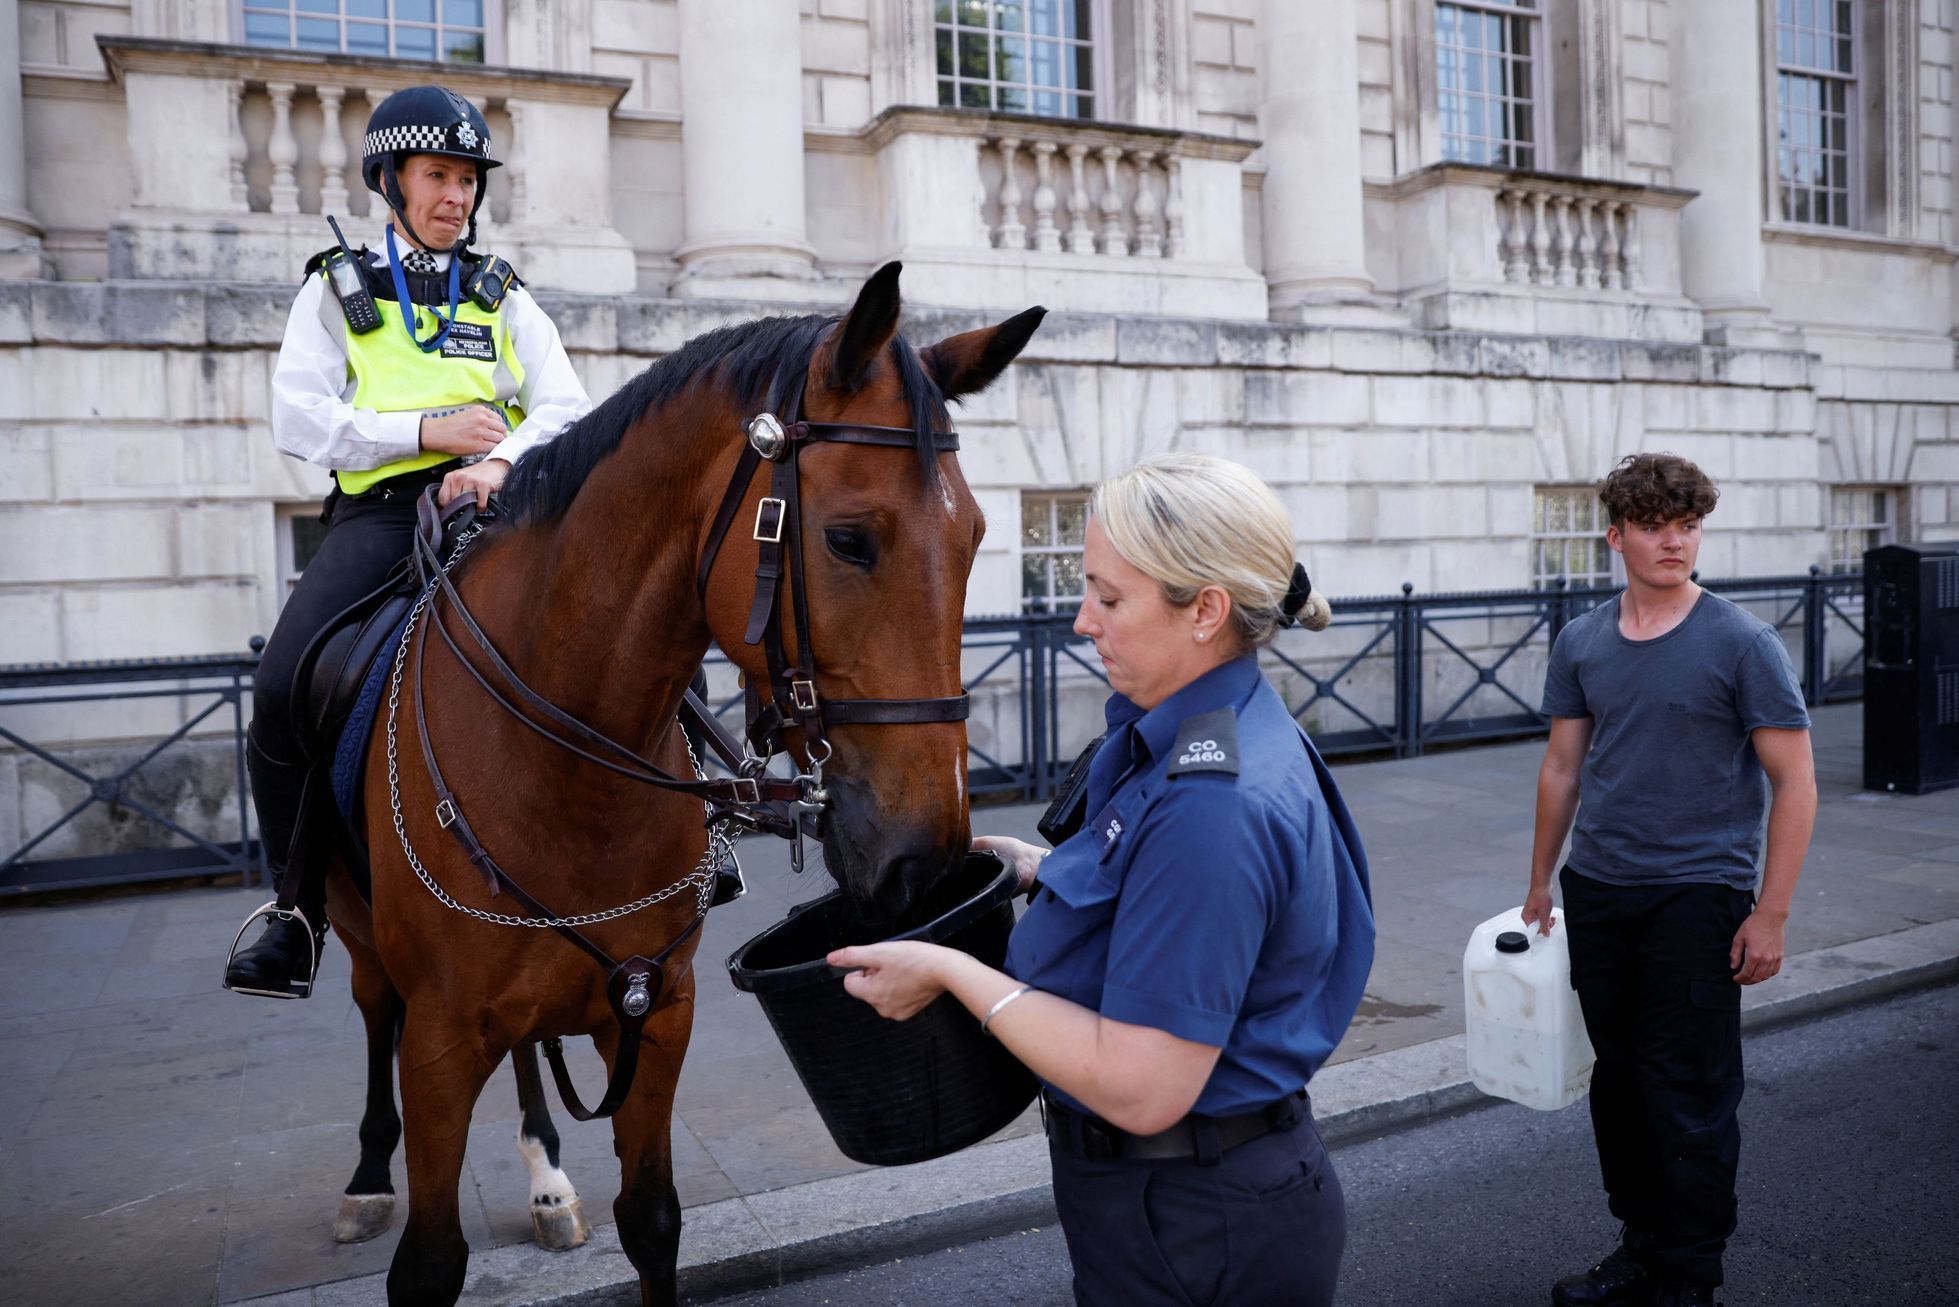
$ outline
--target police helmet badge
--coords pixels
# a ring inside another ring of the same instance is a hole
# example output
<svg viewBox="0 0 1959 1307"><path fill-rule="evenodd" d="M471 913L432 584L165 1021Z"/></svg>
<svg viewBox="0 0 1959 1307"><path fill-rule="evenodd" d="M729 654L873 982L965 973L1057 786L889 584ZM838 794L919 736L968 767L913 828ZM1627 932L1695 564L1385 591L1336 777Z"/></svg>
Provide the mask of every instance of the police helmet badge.
<svg viewBox="0 0 1959 1307"><path fill-rule="evenodd" d="M456 125L456 137L459 144L466 149L477 149L479 139L473 127L468 121L464 120Z"/></svg>

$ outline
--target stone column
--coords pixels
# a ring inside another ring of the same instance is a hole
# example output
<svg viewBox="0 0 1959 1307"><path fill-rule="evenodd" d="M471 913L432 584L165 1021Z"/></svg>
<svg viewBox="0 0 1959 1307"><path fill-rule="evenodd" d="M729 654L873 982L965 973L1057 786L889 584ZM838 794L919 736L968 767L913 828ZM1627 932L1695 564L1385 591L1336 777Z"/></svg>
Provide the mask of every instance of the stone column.
<svg viewBox="0 0 1959 1307"><path fill-rule="evenodd" d="M1365 301L1374 288L1365 264L1354 0L1325 0L1309 5L1293 0L1264 0L1259 8L1260 128L1266 167L1262 198L1264 263L1273 319L1296 321Z"/></svg>
<svg viewBox="0 0 1959 1307"><path fill-rule="evenodd" d="M28 208L26 194L26 143L19 55L20 24L17 0L0 0L0 278L29 278L42 276L41 230Z"/></svg>
<svg viewBox="0 0 1959 1307"><path fill-rule="evenodd" d="M680 295L753 297L806 294L813 276L814 250L806 240L800 15L797 0L751 0L739 5L720 0L679 0L679 28L685 240L674 254L683 269L673 289Z"/></svg>
<svg viewBox="0 0 1959 1307"><path fill-rule="evenodd" d="M1674 184L1700 193L1681 211L1680 232L1683 289L1703 309L1706 337L1713 344L1772 345L1782 343L1771 327L1763 289L1765 270L1763 238L1765 167L1761 16L1757 5L1741 3L1687 3L1669 5Z"/></svg>

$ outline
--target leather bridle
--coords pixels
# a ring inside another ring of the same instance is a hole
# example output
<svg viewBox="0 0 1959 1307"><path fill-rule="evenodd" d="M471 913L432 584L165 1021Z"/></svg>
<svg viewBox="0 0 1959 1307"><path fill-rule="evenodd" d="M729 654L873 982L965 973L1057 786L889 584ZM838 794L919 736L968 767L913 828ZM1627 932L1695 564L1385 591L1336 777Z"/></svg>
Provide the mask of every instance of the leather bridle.
<svg viewBox="0 0 1959 1307"><path fill-rule="evenodd" d="M450 575L462 547L445 563L440 553L444 524L431 488L419 503L413 555L424 593L402 639L413 640L415 616L426 608L426 621L489 699L526 727L576 757L627 779L704 800L711 830L726 825L779 834L795 841L794 863L800 871L803 813L821 813L831 802L822 771L832 751L828 730L841 725L941 723L967 719L969 695L902 699L827 698L817 690L804 564L799 455L808 444L831 443L914 449L918 439L912 428L802 421L797 392L786 425L767 412L747 423L747 441L711 526L696 578L703 602L715 560L763 462L771 465L770 487L758 507L751 534L759 547L754 590L744 641L762 645L768 665L770 700L748 684L746 740L737 744L691 689L683 697L680 712L736 775L720 778L677 776L560 708L528 686L506 662L463 601ZM567 1110L579 1121L609 1116L623 1104L636 1070L641 1027L664 986L663 962L703 923L709 897L704 884L691 922L656 955L617 962L574 924L616 918L666 897L661 892L621 909L565 920L527 892L500 867L473 830L440 767L427 720L424 675L426 632L413 657L414 718L421 752L436 799L433 815L479 872L491 897L507 892L530 918L566 937L607 971L607 999L620 1025L619 1052L600 1105L587 1110L574 1091L557 1037L542 1042ZM474 917L499 918L455 903L421 870L402 824L394 778L395 703L391 700L388 723L391 796L397 804L396 825L406 855L438 898ZM792 725L802 730L807 770L790 779L765 773L770 757L787 751L782 733ZM787 655L781 596L785 560L791 560L789 612L797 657ZM488 670L478 666L448 627L444 615L453 614ZM935 452L958 451L957 432L932 435ZM405 643L396 653L396 694L407 653Z"/></svg>

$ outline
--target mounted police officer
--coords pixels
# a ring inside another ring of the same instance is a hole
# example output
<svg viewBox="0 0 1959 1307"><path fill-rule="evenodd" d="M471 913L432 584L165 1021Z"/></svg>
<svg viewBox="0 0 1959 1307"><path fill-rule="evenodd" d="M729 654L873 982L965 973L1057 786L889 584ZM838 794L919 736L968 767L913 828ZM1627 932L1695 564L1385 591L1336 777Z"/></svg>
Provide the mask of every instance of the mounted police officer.
<svg viewBox="0 0 1959 1307"><path fill-rule="evenodd" d="M1012 935L1004 974L958 951L910 940L844 948L829 963L855 969L844 985L887 1017L906 1018L948 991L1041 1078L1057 1204L1082 1305L1330 1305L1347 1228L1341 1185L1311 1117L1305 1085L1338 1043L1357 1008L1373 955L1374 926L1363 848L1329 772L1257 665L1257 649L1296 620L1319 630L1331 615L1292 558L1294 536L1281 503L1249 470L1214 457L1160 455L1096 489L1084 552L1086 591L1074 630L1094 640L1114 692L1106 708L1109 731L1085 767L1077 816L1042 826L1057 843L1051 852L1002 836L973 841L1010 859L1036 897Z"/></svg>
<svg viewBox="0 0 1959 1307"><path fill-rule="evenodd" d="M590 408L554 325L500 258L470 252L490 169L498 166L486 120L470 101L440 86L419 86L392 94L372 112L364 139L362 176L391 212L381 249L352 252L334 225L336 245L307 262L305 280L290 313L273 379L272 434L280 451L331 470L336 481L320 515L329 530L289 598L261 656L247 754L263 847L282 888L281 904L297 904L298 915L272 915L262 936L229 960L224 984L241 992L293 998L309 994L325 929L324 891L312 858L293 857L306 769L292 711L301 656L329 620L380 586L409 551L417 498L436 482L442 504L467 494L484 506L518 457ZM289 864L305 885L284 884Z"/></svg>

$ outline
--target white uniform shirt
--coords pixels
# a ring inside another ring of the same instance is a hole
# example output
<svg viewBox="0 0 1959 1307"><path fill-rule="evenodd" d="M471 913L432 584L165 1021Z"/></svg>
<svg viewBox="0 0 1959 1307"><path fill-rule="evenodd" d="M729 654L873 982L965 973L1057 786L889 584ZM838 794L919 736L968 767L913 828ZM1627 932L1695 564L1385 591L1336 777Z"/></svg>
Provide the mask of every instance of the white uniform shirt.
<svg viewBox="0 0 1959 1307"><path fill-rule="evenodd" d="M382 413L352 406L357 383L348 366L347 327L339 301L318 275L309 277L293 303L272 381L272 433L280 451L331 470L366 471L419 454L420 411ZM486 455L514 463L525 450L547 441L593 406L570 364L554 323L524 288L513 285L500 306L523 377L516 401L525 413L522 423ZM450 254L434 255L439 271L448 272ZM369 251L369 263L386 269L385 255Z"/></svg>

